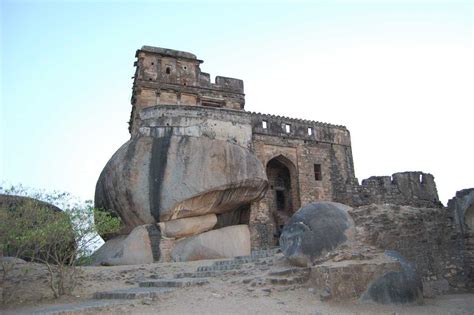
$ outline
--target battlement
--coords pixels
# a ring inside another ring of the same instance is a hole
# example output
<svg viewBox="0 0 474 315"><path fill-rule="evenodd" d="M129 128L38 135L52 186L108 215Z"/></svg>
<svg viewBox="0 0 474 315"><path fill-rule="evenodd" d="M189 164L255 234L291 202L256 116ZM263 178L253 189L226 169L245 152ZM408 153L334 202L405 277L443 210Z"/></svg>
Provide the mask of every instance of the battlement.
<svg viewBox="0 0 474 315"><path fill-rule="evenodd" d="M301 139L307 141L323 142L351 146L350 134L346 127L317 121L298 119L288 117L250 112L252 123L253 134L279 137L286 138L292 138Z"/></svg>
<svg viewBox="0 0 474 315"><path fill-rule="evenodd" d="M403 205L409 205L417 207L443 207L439 200L436 186L433 174L416 171L395 173L391 176L373 176L367 179L362 180L361 186L354 183L348 183L345 188L341 196L345 196L339 201L356 206L367 205L373 203L378 204L387 203Z"/></svg>
<svg viewBox="0 0 474 315"><path fill-rule="evenodd" d="M139 109L157 105L192 105L218 107L243 110L245 102L243 80L221 76L217 76L214 84L210 78L210 74L201 71L200 66L203 61L198 59L194 54L188 52L149 46L143 46L135 55L137 59L135 63L136 69L134 80L131 104Z"/></svg>
<svg viewBox="0 0 474 315"><path fill-rule="evenodd" d="M273 136L281 138L288 138L325 143L338 144L347 146L351 145L350 138L350 134L346 127L315 121L251 112L222 108L182 105L160 105L148 107L136 113L137 121L137 128L149 125L151 121L168 117L180 117L178 116L192 117L195 115L204 115L210 117L219 117L219 119L227 119L232 122L238 117L243 121L250 125L254 135L269 136Z"/></svg>

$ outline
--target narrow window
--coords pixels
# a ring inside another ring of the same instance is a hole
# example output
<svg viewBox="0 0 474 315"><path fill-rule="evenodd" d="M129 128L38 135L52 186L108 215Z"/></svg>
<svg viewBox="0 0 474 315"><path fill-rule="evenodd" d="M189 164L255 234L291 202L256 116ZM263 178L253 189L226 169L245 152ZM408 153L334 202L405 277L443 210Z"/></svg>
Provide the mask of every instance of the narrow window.
<svg viewBox="0 0 474 315"><path fill-rule="evenodd" d="M267 129L267 121L263 120L262 123L262 127L263 129Z"/></svg>
<svg viewBox="0 0 474 315"><path fill-rule="evenodd" d="M166 67L166 74L170 74L171 70L170 67Z"/></svg>
<svg viewBox="0 0 474 315"><path fill-rule="evenodd" d="M291 125L289 124L285 124L285 131L286 133L290 133L291 129Z"/></svg>
<svg viewBox="0 0 474 315"><path fill-rule="evenodd" d="M314 164L314 176L316 181L321 181L322 179L321 169L321 165L319 164Z"/></svg>
<svg viewBox="0 0 474 315"><path fill-rule="evenodd" d="M311 136L313 133L313 128L312 127L308 127L307 133L309 133L307 134Z"/></svg>

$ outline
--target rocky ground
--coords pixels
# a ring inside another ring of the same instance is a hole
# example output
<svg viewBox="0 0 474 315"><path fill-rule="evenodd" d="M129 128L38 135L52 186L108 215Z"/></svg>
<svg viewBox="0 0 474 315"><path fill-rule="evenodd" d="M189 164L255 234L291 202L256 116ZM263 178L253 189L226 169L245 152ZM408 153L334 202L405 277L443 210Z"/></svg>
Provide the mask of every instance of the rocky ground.
<svg viewBox="0 0 474 315"><path fill-rule="evenodd" d="M230 260L189 262L107 267L84 267L80 269L79 280L73 295L54 300L47 284L47 271L42 265L29 263L19 264L9 277L3 288L11 295L11 300L0 312L7 314L30 313L38 311L48 314L68 313L93 314L263 314L465 314L474 314L474 294L443 295L433 299L425 299L425 304L402 306L361 304L355 301L340 303L323 302L315 291L304 285L308 274L306 268L294 268L289 265L281 254L257 253L253 256ZM159 279L170 279L166 283Z"/></svg>

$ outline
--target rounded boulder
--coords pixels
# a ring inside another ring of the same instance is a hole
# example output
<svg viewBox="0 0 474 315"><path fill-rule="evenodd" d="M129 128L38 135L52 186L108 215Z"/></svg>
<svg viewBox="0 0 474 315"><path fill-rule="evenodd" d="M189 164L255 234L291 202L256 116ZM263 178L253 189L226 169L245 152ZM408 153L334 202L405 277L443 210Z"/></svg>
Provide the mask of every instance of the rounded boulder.
<svg viewBox="0 0 474 315"><path fill-rule="evenodd" d="M95 207L106 209L120 216L126 227L119 234L128 234L134 227L146 224L151 224L183 218L200 216L212 213L217 214L233 211L262 197L267 187L266 175L262 164L250 150L239 145L226 141L204 137L196 137L175 135L172 128L154 137L144 136L133 139L124 144L109 161L102 172L97 183L95 195Z"/></svg>
<svg viewBox="0 0 474 315"><path fill-rule="evenodd" d="M348 211L352 208L343 204L332 202L314 202L299 209L290 219L288 223L284 226L280 239L280 246L283 253L288 260L293 264L299 266L306 266L310 264L317 258L330 251L340 245L353 239L354 235L354 223Z"/></svg>

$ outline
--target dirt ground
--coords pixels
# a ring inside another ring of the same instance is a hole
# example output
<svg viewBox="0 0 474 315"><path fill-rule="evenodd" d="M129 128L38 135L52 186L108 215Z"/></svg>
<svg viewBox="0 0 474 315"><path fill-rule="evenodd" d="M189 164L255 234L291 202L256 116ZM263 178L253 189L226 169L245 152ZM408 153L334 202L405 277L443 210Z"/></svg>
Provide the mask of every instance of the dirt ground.
<svg viewBox="0 0 474 315"><path fill-rule="evenodd" d="M314 315L329 314L474 314L474 294L455 294L440 296L433 299L425 299L424 305L411 305L405 306L360 304L355 301L343 303L334 303L322 302L310 289L302 287L285 289L274 287L253 288L243 283L244 278L249 278L248 274L244 276L223 276L211 279L209 284L199 287L180 288L153 299L149 298L134 300L128 304L108 307L100 311L89 312L89 314L310 314ZM43 265L29 263L17 265L3 288L11 295L10 303L3 306L3 310L11 312L30 310L35 307L82 301L90 298L95 291L136 287L139 281L154 278L170 278L175 274L181 272L194 272L198 266L206 265L206 261L197 262L106 267L80 267L79 281L73 295L54 300L48 286L47 271Z"/></svg>

